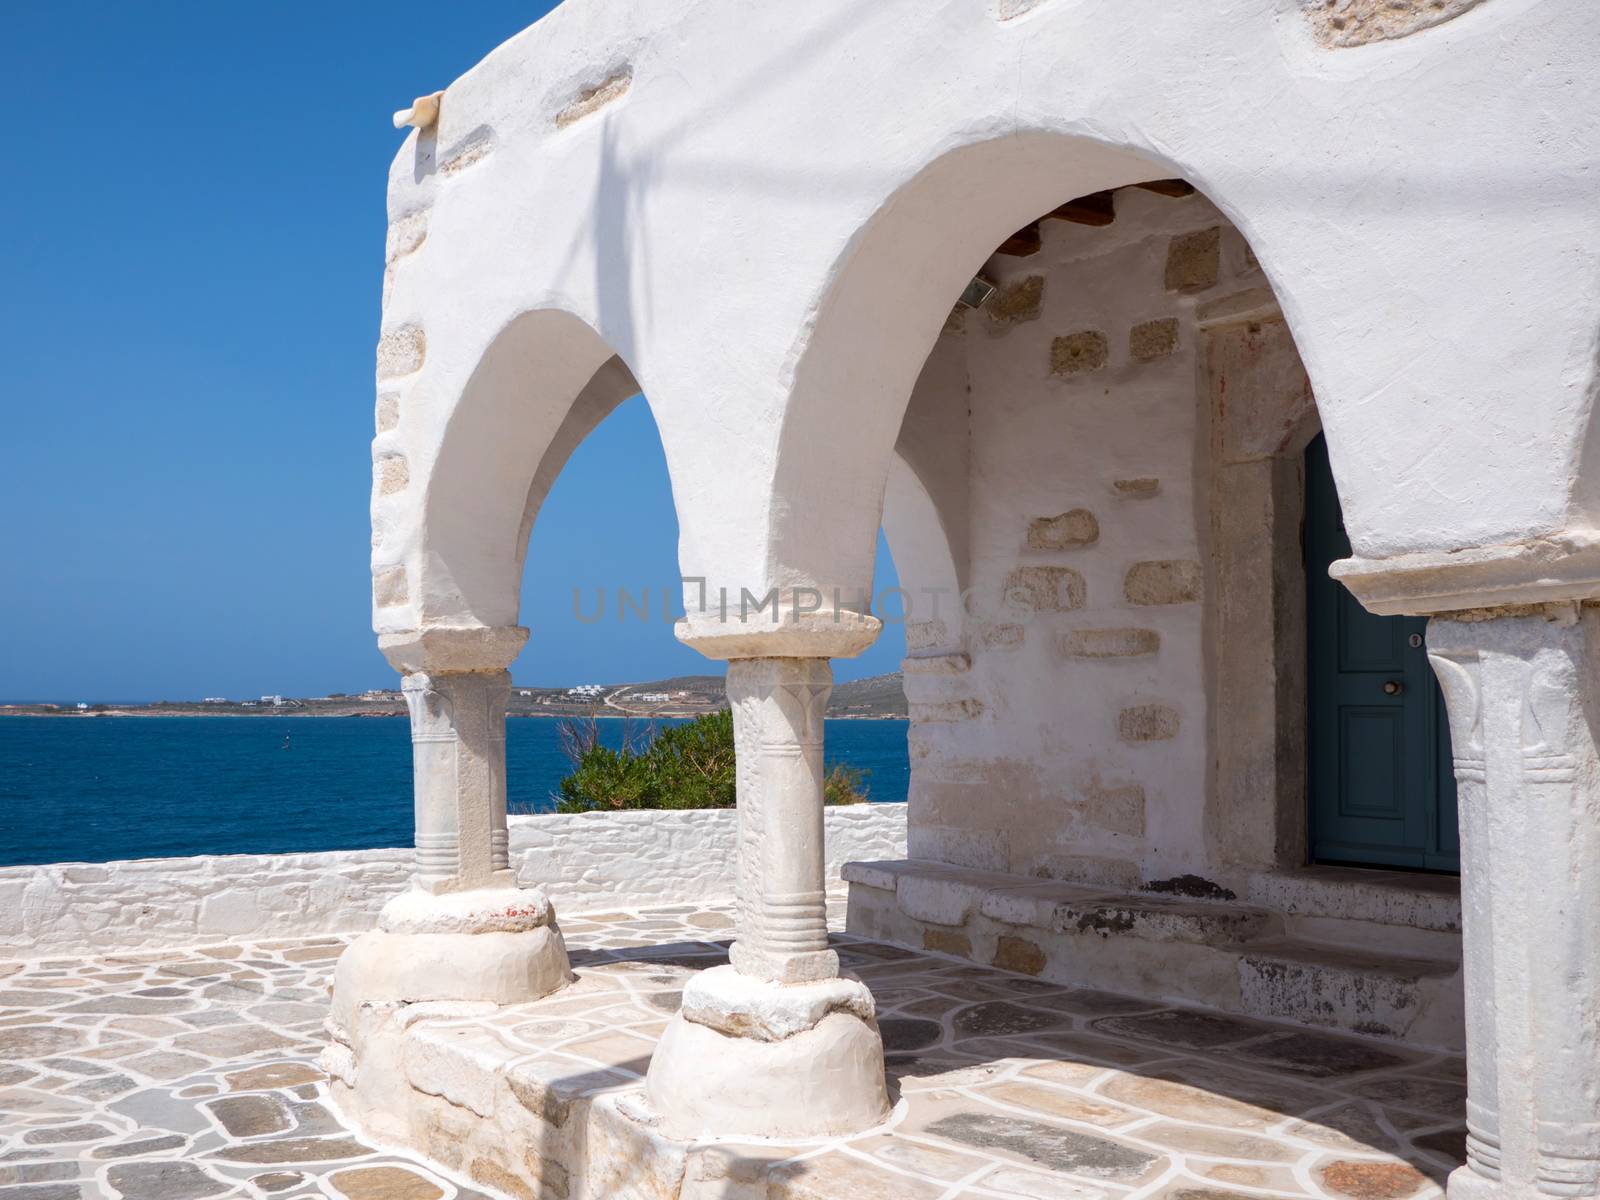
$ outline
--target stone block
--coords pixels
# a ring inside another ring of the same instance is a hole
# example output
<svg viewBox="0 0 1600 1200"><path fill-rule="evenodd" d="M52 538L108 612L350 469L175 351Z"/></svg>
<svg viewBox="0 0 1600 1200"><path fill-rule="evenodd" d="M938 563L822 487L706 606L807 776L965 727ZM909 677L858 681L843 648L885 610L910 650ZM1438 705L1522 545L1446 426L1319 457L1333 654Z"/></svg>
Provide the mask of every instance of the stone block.
<svg viewBox="0 0 1600 1200"><path fill-rule="evenodd" d="M988 315L990 332L1003 333L1014 325L1038 319L1041 314L1045 283L1043 276L1030 275L1001 285L985 305L983 311Z"/></svg>
<svg viewBox="0 0 1600 1200"><path fill-rule="evenodd" d="M1035 943L1026 939L1010 935L1002 935L998 937L992 965L1000 968L1033 976L1040 975L1046 964L1046 953Z"/></svg>
<svg viewBox="0 0 1600 1200"><path fill-rule="evenodd" d="M1050 350L1050 370L1052 374L1061 377L1070 377L1104 368L1108 360L1109 346L1105 333L1095 330L1086 330L1054 338Z"/></svg>
<svg viewBox="0 0 1600 1200"><path fill-rule="evenodd" d="M1041 517L1030 520L1027 532L1027 546L1029 550L1056 551L1092 546L1099 538L1099 524L1093 513L1083 508L1076 508L1052 517Z"/></svg>
<svg viewBox="0 0 1600 1200"><path fill-rule="evenodd" d="M1201 566L1198 562L1183 560L1156 560L1132 564L1126 573L1124 583L1124 597L1131 604L1143 606L1167 605L1192 602L1200 599L1203 585Z"/></svg>
<svg viewBox="0 0 1600 1200"><path fill-rule="evenodd" d="M1058 652L1067 657L1094 659L1123 658L1153 655L1159 651L1160 635L1156 630L1133 628L1068 630L1060 634L1057 639Z"/></svg>
<svg viewBox="0 0 1600 1200"><path fill-rule="evenodd" d="M392 566L375 571L373 577L373 605L380 608L404 605L408 600L408 584L406 571L403 566Z"/></svg>
<svg viewBox="0 0 1600 1200"><path fill-rule="evenodd" d="M1200 305L1196 313L1196 319L1203 326L1212 326L1232 323L1259 322L1281 318L1281 311L1274 293L1268 287L1257 287L1208 301Z"/></svg>
<svg viewBox="0 0 1600 1200"><path fill-rule="evenodd" d="M1178 712L1170 706L1162 704L1151 704L1127 707L1121 710L1117 717L1118 736L1122 741L1135 743L1168 740L1177 737L1180 721Z"/></svg>
<svg viewBox="0 0 1600 1200"><path fill-rule="evenodd" d="M923 949L933 952L967 958L971 958L972 950L970 939L966 933L957 930L939 929L925 929L923 933Z"/></svg>
<svg viewBox="0 0 1600 1200"><path fill-rule="evenodd" d="M377 349L377 376L379 380L402 377L419 371L425 361L426 349L426 338L422 328L415 325L406 325L385 333L380 338Z"/></svg>
<svg viewBox="0 0 1600 1200"><path fill-rule="evenodd" d="M1007 649L1022 646L1024 639L1024 630L1022 625L1011 623L986 623L978 627L977 635L981 646L990 649Z"/></svg>
<svg viewBox="0 0 1600 1200"><path fill-rule="evenodd" d="M1138 477L1140 478L1119 479L1112 481L1111 488L1113 494L1121 498L1130 499L1149 499L1160 493L1160 480L1154 477Z"/></svg>
<svg viewBox="0 0 1600 1200"><path fill-rule="evenodd" d="M1129 336L1129 356L1138 362L1148 362L1172 355L1179 345L1179 324L1176 318L1161 318L1140 323L1132 327Z"/></svg>
<svg viewBox="0 0 1600 1200"><path fill-rule="evenodd" d="M392 263L399 258L411 253L421 246L426 237L429 212L426 208L398 218L389 225L386 236L385 263Z"/></svg>
<svg viewBox="0 0 1600 1200"><path fill-rule="evenodd" d="M1477 6L1483 0L1300 0L1303 13L1317 42L1327 48L1354 47L1381 40L1403 38L1448 21Z"/></svg>
<svg viewBox="0 0 1600 1200"><path fill-rule="evenodd" d="M1086 587L1083 575L1069 568L1049 566L1023 566L1013 570L1006 579L1005 598L1010 607L1024 612L1039 613L1067 611L1084 607Z"/></svg>
<svg viewBox="0 0 1600 1200"><path fill-rule="evenodd" d="M1203 291L1218 283L1220 268L1220 226L1206 229L1173 237L1169 243L1164 278L1165 290L1186 293Z"/></svg>
<svg viewBox="0 0 1600 1200"><path fill-rule="evenodd" d="M1085 818L1098 829L1135 836L1142 836L1145 832L1146 795L1143 787L1137 783L1105 784L1096 774L1081 790L1079 796Z"/></svg>
<svg viewBox="0 0 1600 1200"><path fill-rule="evenodd" d="M380 495L391 495L405 490L409 485L409 469L407 459L401 454L381 456L375 464L374 471Z"/></svg>
<svg viewBox="0 0 1600 1200"><path fill-rule="evenodd" d="M375 425L377 434L392 431L399 425L400 398L398 392L381 392L377 399L375 411Z"/></svg>

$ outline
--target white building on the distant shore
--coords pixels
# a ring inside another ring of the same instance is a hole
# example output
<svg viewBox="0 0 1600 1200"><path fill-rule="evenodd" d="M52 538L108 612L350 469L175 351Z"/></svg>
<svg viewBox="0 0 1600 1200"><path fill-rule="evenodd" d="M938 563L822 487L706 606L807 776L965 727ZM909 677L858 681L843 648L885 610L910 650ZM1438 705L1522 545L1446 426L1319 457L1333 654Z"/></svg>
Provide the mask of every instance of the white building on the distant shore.
<svg viewBox="0 0 1600 1200"><path fill-rule="evenodd" d="M218 696L204 697L201 703L208 704L223 704L228 703L227 698Z"/></svg>
<svg viewBox="0 0 1600 1200"><path fill-rule="evenodd" d="M602 695L604 691L604 686L595 684L584 684L568 689L566 695L582 698L596 698Z"/></svg>

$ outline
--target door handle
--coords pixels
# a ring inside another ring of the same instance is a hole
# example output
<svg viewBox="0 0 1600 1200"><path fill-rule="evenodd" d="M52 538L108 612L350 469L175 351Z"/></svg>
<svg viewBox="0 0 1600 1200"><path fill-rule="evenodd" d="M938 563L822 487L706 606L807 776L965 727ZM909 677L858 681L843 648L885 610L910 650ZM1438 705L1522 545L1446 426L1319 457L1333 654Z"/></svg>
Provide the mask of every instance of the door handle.
<svg viewBox="0 0 1600 1200"><path fill-rule="evenodd" d="M1382 688L1385 695L1394 696L1400 695L1404 690L1404 683L1399 680L1388 680L1383 683Z"/></svg>

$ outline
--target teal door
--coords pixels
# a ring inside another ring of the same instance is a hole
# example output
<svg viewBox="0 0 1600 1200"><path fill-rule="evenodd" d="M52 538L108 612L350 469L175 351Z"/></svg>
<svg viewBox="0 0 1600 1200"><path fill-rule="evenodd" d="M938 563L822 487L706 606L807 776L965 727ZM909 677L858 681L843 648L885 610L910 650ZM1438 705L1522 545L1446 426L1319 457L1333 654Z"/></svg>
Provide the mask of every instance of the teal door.
<svg viewBox="0 0 1600 1200"><path fill-rule="evenodd" d="M1456 794L1443 701L1424 649L1424 618L1373 616L1342 586L1327 575L1329 564L1351 554L1323 437L1318 436L1305 455L1306 509L1304 545L1307 575L1309 855L1312 861L1440 871L1459 870Z"/></svg>

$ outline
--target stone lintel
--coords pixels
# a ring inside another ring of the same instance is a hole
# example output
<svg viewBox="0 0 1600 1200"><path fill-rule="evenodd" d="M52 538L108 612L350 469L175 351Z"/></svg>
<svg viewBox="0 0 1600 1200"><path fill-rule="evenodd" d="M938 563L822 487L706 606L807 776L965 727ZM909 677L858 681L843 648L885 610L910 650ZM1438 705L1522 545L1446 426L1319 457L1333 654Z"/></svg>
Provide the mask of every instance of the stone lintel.
<svg viewBox="0 0 1600 1200"><path fill-rule="evenodd" d="M723 620L716 611L699 613L680 619L674 628L678 639L713 660L766 658L850 658L862 652L876 640L883 623L872 615L844 609L803 612L792 607L779 611L770 606L767 610L740 615L732 612Z"/></svg>
<svg viewBox="0 0 1600 1200"><path fill-rule="evenodd" d="M529 635L525 627L436 626L422 629L379 633L379 648L393 667L402 674L423 673L435 674L503 671L518 656Z"/></svg>
<svg viewBox="0 0 1600 1200"><path fill-rule="evenodd" d="M1344 585L1371 612L1378 615L1446 615L1468 619L1497 615L1526 615L1528 607L1600 599L1600 530L1574 530L1519 542L1447 552L1424 552L1381 559L1349 558L1332 564L1329 574ZM1503 614L1485 610L1517 610Z"/></svg>

